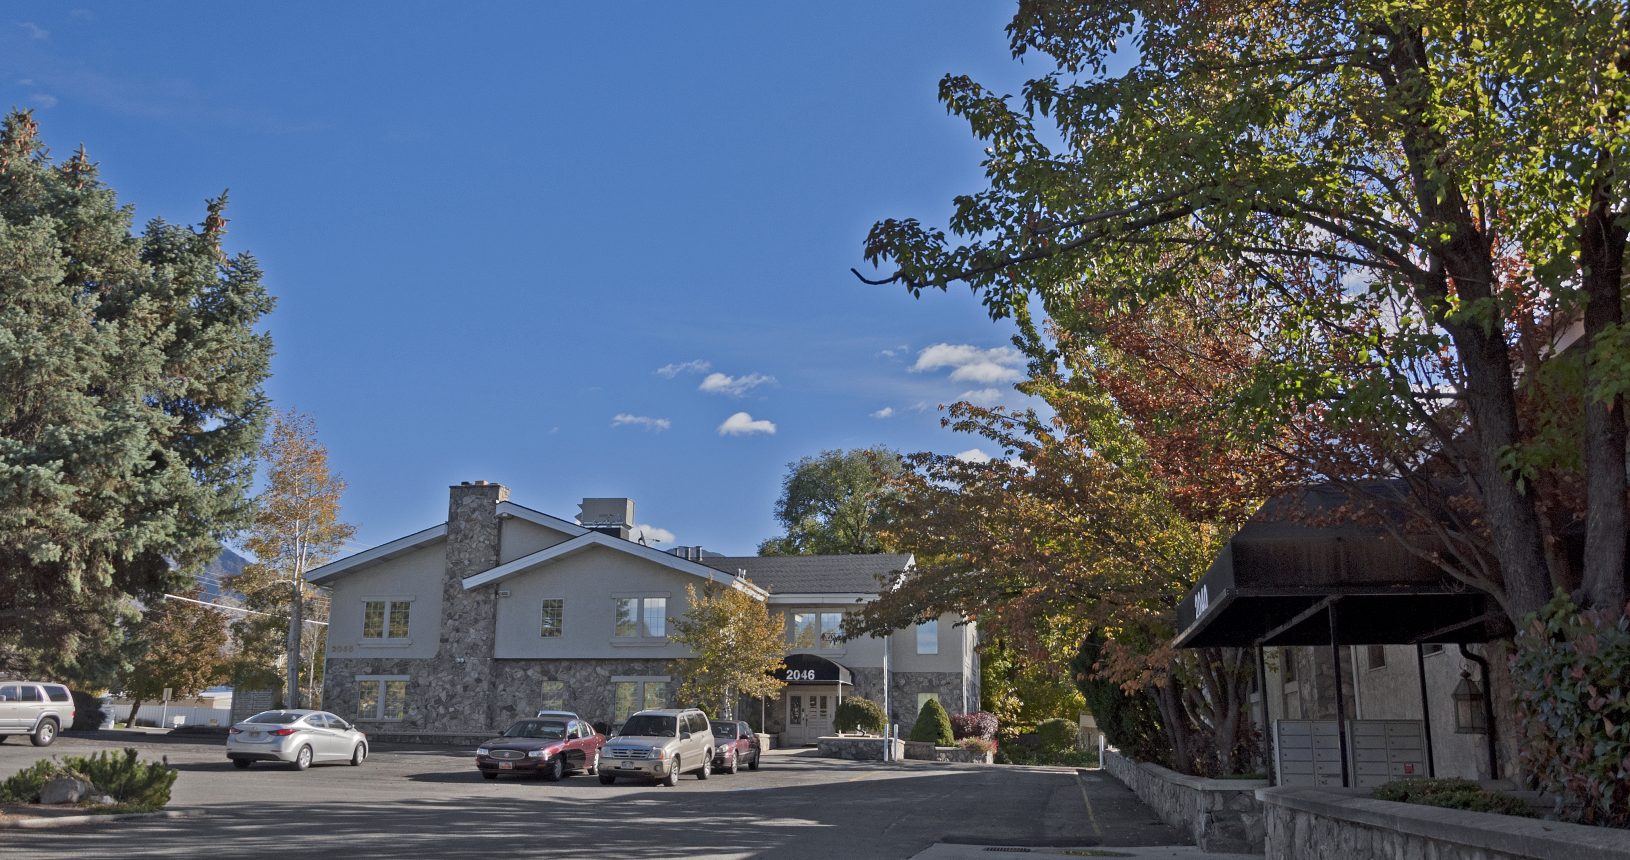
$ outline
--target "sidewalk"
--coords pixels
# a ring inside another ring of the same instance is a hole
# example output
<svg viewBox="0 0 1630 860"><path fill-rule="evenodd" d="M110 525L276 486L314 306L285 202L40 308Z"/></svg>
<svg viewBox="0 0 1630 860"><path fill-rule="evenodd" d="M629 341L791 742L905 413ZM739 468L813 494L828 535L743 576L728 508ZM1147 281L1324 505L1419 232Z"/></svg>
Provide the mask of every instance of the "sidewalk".
<svg viewBox="0 0 1630 860"><path fill-rule="evenodd" d="M1071 860L1075 858L1138 858L1144 860L1262 860L1262 855L1207 853L1190 846L1133 847L1084 847L1078 848L993 846L939 843L914 856L911 860L990 860L994 857L1020 855L1037 860Z"/></svg>

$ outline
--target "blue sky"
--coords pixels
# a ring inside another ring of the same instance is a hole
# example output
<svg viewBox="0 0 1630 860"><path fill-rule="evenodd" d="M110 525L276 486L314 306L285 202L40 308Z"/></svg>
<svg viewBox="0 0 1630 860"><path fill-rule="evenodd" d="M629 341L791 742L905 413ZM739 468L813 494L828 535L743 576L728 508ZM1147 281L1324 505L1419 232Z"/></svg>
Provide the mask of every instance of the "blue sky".
<svg viewBox="0 0 1630 860"><path fill-rule="evenodd" d="M683 543L744 555L777 531L771 512L787 462L826 449L873 445L959 453L981 443L939 428L939 405L965 396L1012 401L1018 358L1006 350L1012 324L991 322L966 290L914 299L898 288L862 286L849 273L872 221L900 215L943 224L953 195L981 188L980 145L935 99L939 77L957 71L1013 93L1030 70L1007 56L1005 2L710 3L706 4L423 3L111 4L12 7L0 30L0 106L32 107L59 158L81 142L138 217L197 223L205 198L231 187L229 244L258 256L279 306L267 323L278 347L269 392L277 405L309 412L349 488L343 504L360 549L443 520L448 484L480 478L508 484L516 502L570 517L583 496L633 497L639 520Z"/></svg>

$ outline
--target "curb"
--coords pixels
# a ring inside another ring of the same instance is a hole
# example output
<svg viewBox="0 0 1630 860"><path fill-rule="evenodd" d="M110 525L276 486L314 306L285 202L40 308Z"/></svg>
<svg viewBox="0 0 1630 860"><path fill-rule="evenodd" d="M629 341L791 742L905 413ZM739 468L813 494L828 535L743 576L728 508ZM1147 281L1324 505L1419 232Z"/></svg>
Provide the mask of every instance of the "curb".
<svg viewBox="0 0 1630 860"><path fill-rule="evenodd" d="M193 817L199 813L191 810L163 810L154 812L31 818L23 818L10 821L0 821L0 830L17 829L52 829L104 823L158 819L177 819Z"/></svg>

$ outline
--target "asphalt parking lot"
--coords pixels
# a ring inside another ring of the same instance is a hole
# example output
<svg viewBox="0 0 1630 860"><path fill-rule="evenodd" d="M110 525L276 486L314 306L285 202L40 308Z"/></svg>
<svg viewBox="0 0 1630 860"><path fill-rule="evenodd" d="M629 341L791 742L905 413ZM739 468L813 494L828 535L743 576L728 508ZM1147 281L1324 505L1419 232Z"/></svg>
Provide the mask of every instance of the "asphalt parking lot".
<svg viewBox="0 0 1630 860"><path fill-rule="evenodd" d="M380 746L363 766L323 765L302 773L266 764L236 771L224 757L223 740L101 733L91 737L65 736L49 749L37 749L13 739L0 747L0 778L42 757L135 746L147 757L165 756L180 772L170 807L194 813L186 818L136 821L60 830L0 831L0 857L389 857L498 856L677 858L909 858L940 842L1021 845L1123 846L1183 844L1117 781L1103 774L1060 769L906 763L892 766L825 759L794 751L772 751L760 770L699 780L687 775L675 789L624 781L604 787L592 776L576 775L557 783L513 778L486 781L477 774L470 750Z"/></svg>

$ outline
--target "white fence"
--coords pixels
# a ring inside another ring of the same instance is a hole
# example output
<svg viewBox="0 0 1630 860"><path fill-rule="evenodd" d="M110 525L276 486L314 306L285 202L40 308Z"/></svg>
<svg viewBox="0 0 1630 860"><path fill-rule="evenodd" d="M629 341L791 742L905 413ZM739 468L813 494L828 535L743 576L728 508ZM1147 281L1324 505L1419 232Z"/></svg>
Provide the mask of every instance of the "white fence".
<svg viewBox="0 0 1630 860"><path fill-rule="evenodd" d="M167 707L161 702L142 703L137 721L147 721L153 724L172 728L179 725L194 726L231 726L231 714L228 708L213 708L206 705L171 703ZM132 706L128 703L113 703L108 707L118 725L125 725Z"/></svg>

